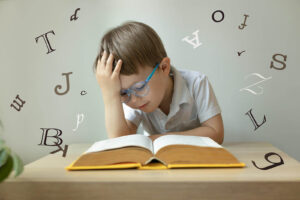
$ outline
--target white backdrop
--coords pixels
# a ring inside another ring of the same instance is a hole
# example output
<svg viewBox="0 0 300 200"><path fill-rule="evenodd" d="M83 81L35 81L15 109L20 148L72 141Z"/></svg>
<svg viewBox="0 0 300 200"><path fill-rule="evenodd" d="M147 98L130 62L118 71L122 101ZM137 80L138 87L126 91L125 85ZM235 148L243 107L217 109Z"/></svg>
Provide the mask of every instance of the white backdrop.
<svg viewBox="0 0 300 200"><path fill-rule="evenodd" d="M299 64L300 28L299 24L300 14L300 1L295 0L235 1L202 1L198 0L182 1L137 0L123 1L119 0L79 1L2 1L0 3L0 118L4 126L0 134L11 148L21 156L25 163L29 163L57 149L56 146L40 145L44 130L49 129L49 135L60 133L60 137L63 141L61 147L75 143L90 143L107 138L105 129L104 106L100 89L92 70L92 65L98 50L100 39L107 30L129 20L135 20L148 24L159 34L164 44L172 65L179 69L197 70L207 75L213 87L221 108L225 129L225 143L239 141L264 141L272 144L299 160L300 125L299 121L300 83L298 79L300 72ZM55 94L56 85L62 85L61 93L66 90L66 78L69 71L69 90L63 95ZM36 38L48 32L49 43L54 50L47 54L49 47L41 36L36 43ZM190 40L197 37L202 44L196 47L182 38L188 37ZM10 105L14 104L18 108L16 95L25 102L19 111ZM77 8L77 20L69 20ZM50 144L58 140L49 137L47 143ZM259 126L255 131L254 118ZM78 118L81 123L77 128ZM262 123L265 115L266 122ZM270 67L272 61L274 67ZM139 128L139 134L143 129Z"/></svg>

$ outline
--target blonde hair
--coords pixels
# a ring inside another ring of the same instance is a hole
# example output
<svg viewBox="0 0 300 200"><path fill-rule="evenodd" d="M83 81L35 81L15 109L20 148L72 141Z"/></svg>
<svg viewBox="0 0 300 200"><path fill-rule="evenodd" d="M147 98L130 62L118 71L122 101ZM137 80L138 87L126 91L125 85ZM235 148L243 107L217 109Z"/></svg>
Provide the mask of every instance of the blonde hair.
<svg viewBox="0 0 300 200"><path fill-rule="evenodd" d="M157 33L149 26L143 23L134 21L128 21L115 28L111 29L102 37L100 45L100 49L98 54L94 62L93 66L93 70L95 73L97 66L97 62L99 58L103 55L104 49L108 54L112 53L114 57L114 61L113 63L112 70L114 70L116 64L119 59L123 60L121 69L120 74L126 75L137 74L138 72L138 68L139 64L141 67L150 66L154 68L157 63L160 63L163 58L168 56L161 40Z"/></svg>

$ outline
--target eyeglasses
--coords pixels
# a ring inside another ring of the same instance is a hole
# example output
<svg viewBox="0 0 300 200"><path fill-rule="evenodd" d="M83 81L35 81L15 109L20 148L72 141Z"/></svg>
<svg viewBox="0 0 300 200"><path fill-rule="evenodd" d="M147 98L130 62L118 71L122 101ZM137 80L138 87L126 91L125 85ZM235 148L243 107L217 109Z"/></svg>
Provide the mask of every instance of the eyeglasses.
<svg viewBox="0 0 300 200"><path fill-rule="evenodd" d="M159 64L159 62L151 73L147 78L145 81L141 81L134 84L129 88L127 89L122 89L120 93L121 95L121 100L123 103L127 103L129 102L131 98L131 94L133 94L138 97L142 97L146 96L149 92L149 87L148 83L153 75L156 69L158 68Z"/></svg>

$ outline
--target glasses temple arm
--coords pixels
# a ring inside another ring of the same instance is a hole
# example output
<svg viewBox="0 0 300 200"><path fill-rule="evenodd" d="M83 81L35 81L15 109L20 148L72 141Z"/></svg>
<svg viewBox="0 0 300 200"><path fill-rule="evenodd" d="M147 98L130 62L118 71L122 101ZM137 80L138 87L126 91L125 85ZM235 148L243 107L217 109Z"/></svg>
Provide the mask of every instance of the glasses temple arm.
<svg viewBox="0 0 300 200"><path fill-rule="evenodd" d="M150 80L158 66L159 66L159 63L158 63L155 68L152 72L148 77L146 80L147 83L149 80Z"/></svg>

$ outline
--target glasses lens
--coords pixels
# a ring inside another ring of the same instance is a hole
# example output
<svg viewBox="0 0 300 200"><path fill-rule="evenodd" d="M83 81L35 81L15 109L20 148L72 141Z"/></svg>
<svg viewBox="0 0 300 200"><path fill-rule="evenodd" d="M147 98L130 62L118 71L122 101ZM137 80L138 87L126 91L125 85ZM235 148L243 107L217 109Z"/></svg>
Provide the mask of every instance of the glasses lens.
<svg viewBox="0 0 300 200"><path fill-rule="evenodd" d="M130 94L121 92L121 100L123 103L127 103L128 102L130 98Z"/></svg>
<svg viewBox="0 0 300 200"><path fill-rule="evenodd" d="M143 96L147 95L148 91L149 91L149 87L147 83L146 85L146 82L140 82L136 83L133 87L133 91L134 90L137 96Z"/></svg>
<svg viewBox="0 0 300 200"><path fill-rule="evenodd" d="M142 97L147 95L149 91L149 88L148 83L147 85L145 81L141 82L139 82L135 84L131 87L133 91L126 91L128 92L121 91L120 96L121 94L121 101L124 103L126 103L130 101L130 97L131 95L135 95L139 97Z"/></svg>

